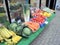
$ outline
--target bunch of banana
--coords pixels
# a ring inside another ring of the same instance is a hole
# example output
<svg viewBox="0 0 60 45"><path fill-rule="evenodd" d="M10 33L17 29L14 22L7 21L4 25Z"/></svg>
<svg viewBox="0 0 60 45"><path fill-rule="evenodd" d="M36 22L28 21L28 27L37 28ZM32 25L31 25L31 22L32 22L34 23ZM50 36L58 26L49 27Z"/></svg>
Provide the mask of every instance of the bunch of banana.
<svg viewBox="0 0 60 45"><path fill-rule="evenodd" d="M13 38L16 34L16 33L10 30L8 30L9 32L12 36Z"/></svg>
<svg viewBox="0 0 60 45"><path fill-rule="evenodd" d="M5 39L6 42L4 43L7 45L16 45L18 42L19 41L23 38L22 37L15 35L15 36L11 38L13 39Z"/></svg>
<svg viewBox="0 0 60 45"><path fill-rule="evenodd" d="M6 43L5 41L5 45L14 45L14 44L11 39L5 39Z"/></svg>
<svg viewBox="0 0 60 45"><path fill-rule="evenodd" d="M4 38L10 38L12 36L10 32L9 33L8 29L3 26L1 27L0 28L0 35Z"/></svg>
<svg viewBox="0 0 60 45"><path fill-rule="evenodd" d="M17 43L22 39L22 37L17 35L13 37L12 38L12 42L16 44Z"/></svg>
<svg viewBox="0 0 60 45"><path fill-rule="evenodd" d="M0 36L0 42L3 42L3 39L1 35Z"/></svg>
<svg viewBox="0 0 60 45"><path fill-rule="evenodd" d="M12 31L10 30L9 30L3 26L1 26L0 29L0 41L1 41L4 39L7 43L10 39L11 41L9 43L13 42L14 44L18 43L18 40L19 42L22 38L22 37L15 34L16 33ZM2 37L3 37L3 38L2 39Z"/></svg>

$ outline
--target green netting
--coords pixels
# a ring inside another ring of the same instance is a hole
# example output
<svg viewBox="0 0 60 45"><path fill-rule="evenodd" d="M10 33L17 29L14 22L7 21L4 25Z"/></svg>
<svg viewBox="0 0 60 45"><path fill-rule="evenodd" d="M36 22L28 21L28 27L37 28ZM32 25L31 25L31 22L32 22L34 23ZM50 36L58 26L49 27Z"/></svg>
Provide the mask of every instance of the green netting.
<svg viewBox="0 0 60 45"><path fill-rule="evenodd" d="M29 36L31 37L27 38L23 38L20 42L19 41L17 45L28 45L40 34L44 29L47 25L43 28L39 28L36 32ZM52 15L48 20L49 24L50 22L55 16L54 12ZM4 43L0 43L0 45L6 45Z"/></svg>

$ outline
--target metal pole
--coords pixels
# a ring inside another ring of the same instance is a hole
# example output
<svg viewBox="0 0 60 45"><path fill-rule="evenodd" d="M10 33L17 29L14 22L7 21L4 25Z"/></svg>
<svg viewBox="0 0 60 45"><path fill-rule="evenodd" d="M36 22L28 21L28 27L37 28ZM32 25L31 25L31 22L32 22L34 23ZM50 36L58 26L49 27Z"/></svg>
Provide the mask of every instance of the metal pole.
<svg viewBox="0 0 60 45"><path fill-rule="evenodd" d="M46 7L48 7L48 4L49 0L46 0Z"/></svg>
<svg viewBox="0 0 60 45"><path fill-rule="evenodd" d="M51 0L49 0L48 5L49 9L50 7Z"/></svg>
<svg viewBox="0 0 60 45"><path fill-rule="evenodd" d="M55 10L56 0L54 0L53 7L54 11Z"/></svg>
<svg viewBox="0 0 60 45"><path fill-rule="evenodd" d="M29 3L29 5L31 1L30 0L28 1Z"/></svg>
<svg viewBox="0 0 60 45"><path fill-rule="evenodd" d="M8 0L3 0L5 1L7 13L10 24L11 22L10 11L9 12Z"/></svg>
<svg viewBox="0 0 60 45"><path fill-rule="evenodd" d="M39 2L39 7L41 10L41 0Z"/></svg>

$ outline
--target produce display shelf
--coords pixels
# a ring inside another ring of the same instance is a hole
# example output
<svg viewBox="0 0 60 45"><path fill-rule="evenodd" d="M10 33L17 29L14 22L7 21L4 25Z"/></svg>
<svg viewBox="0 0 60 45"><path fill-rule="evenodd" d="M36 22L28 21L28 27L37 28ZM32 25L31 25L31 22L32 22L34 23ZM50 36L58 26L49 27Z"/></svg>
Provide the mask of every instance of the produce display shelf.
<svg viewBox="0 0 60 45"><path fill-rule="evenodd" d="M29 36L29 38L24 38L20 41L19 41L17 45L28 45L35 39L36 39L39 34L44 30L47 25L48 27L48 23L45 27L41 28L40 28L34 33ZM49 18L48 19L49 24L55 16L55 13L52 13L52 16ZM0 45L6 45L4 43L0 43Z"/></svg>

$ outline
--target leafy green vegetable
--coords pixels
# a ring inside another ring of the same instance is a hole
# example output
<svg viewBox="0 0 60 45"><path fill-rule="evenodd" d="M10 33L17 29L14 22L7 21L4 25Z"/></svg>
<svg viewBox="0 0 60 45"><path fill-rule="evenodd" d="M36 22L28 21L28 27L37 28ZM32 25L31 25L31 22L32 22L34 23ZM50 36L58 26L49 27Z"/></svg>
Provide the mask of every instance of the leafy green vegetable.
<svg viewBox="0 0 60 45"><path fill-rule="evenodd" d="M25 28L24 27L23 32L25 35L30 35L31 34L31 30L29 28Z"/></svg>

